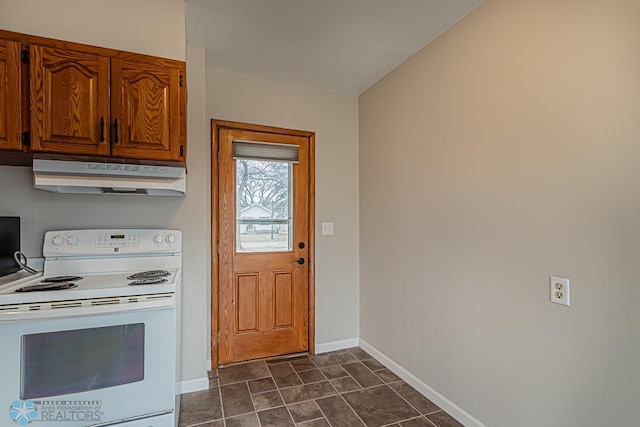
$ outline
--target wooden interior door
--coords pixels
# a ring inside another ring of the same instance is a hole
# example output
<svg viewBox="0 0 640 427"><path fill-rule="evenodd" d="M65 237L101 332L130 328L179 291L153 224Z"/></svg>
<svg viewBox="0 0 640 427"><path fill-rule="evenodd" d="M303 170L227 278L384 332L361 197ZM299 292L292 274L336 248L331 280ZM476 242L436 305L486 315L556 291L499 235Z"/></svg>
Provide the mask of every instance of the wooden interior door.
<svg viewBox="0 0 640 427"><path fill-rule="evenodd" d="M112 85L113 143L112 156L145 159L185 161L183 126L184 122L181 118L185 113L183 70L147 63L135 62L118 59L112 59Z"/></svg>
<svg viewBox="0 0 640 427"><path fill-rule="evenodd" d="M20 44L17 42L0 40L0 149L5 149L20 150L22 147L21 137L22 129L22 115L23 109L21 93L21 73Z"/></svg>
<svg viewBox="0 0 640 427"><path fill-rule="evenodd" d="M311 243L309 217L310 201L309 138L298 136L239 129L219 129L218 213L219 243L219 363L222 364L309 350L309 277L310 267L309 252ZM234 141L255 142L298 147L299 163L288 163L234 159ZM283 176L286 169L287 195L272 198L270 203L259 194L248 193L246 187L255 186L259 179L274 180L280 192L285 185ZM251 166L258 171L247 172Z"/></svg>
<svg viewBox="0 0 640 427"><path fill-rule="evenodd" d="M94 54L84 53L40 46L31 46L30 72L31 82L31 151L72 154L103 155L110 155L109 132L110 115L109 96L109 58Z"/></svg>

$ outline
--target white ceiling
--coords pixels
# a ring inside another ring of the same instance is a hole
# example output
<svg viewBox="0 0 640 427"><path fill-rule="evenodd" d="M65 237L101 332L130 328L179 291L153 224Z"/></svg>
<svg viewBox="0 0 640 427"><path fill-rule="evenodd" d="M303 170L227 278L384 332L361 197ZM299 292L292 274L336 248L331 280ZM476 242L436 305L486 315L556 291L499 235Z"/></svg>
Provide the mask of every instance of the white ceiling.
<svg viewBox="0 0 640 427"><path fill-rule="evenodd" d="M483 0L187 0L187 45L206 48L206 66L210 67L350 94L359 94L369 87L480 4Z"/></svg>

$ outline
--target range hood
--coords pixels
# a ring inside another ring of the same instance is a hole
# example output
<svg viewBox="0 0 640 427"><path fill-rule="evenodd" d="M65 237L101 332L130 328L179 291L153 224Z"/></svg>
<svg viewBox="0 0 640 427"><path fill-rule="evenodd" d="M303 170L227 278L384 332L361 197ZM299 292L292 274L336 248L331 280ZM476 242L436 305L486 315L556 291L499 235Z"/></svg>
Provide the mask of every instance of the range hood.
<svg viewBox="0 0 640 427"><path fill-rule="evenodd" d="M184 167L112 163L41 159L33 159L34 187L43 190L60 193L95 194L117 194L140 195L176 196L184 196L186 192L186 172Z"/></svg>

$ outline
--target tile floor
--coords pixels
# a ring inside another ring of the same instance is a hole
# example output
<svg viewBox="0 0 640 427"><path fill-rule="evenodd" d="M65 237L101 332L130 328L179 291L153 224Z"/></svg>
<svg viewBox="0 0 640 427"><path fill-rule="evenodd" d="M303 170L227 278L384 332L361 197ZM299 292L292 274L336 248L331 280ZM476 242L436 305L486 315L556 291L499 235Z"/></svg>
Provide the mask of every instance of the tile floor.
<svg viewBox="0 0 640 427"><path fill-rule="evenodd" d="M384 427L461 427L462 425L390 371L364 351L358 347L311 356L305 355L289 358L235 365L210 372L210 389L182 395L179 427L285 427L290 426L319 427Z"/></svg>

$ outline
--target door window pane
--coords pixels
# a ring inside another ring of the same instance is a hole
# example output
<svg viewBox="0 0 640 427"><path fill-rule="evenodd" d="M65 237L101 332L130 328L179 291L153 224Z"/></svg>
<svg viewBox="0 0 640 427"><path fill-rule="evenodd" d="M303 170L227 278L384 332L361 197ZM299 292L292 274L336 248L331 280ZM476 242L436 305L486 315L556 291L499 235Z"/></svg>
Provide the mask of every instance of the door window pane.
<svg viewBox="0 0 640 427"><path fill-rule="evenodd" d="M107 388L143 380L144 376L144 349L145 327L143 323L26 335L22 336L21 387L21 399L28 399L63 395Z"/></svg>
<svg viewBox="0 0 640 427"><path fill-rule="evenodd" d="M238 159L236 163L236 249L237 253L292 251L293 241L293 210L291 204L293 199L292 164L288 162Z"/></svg>

